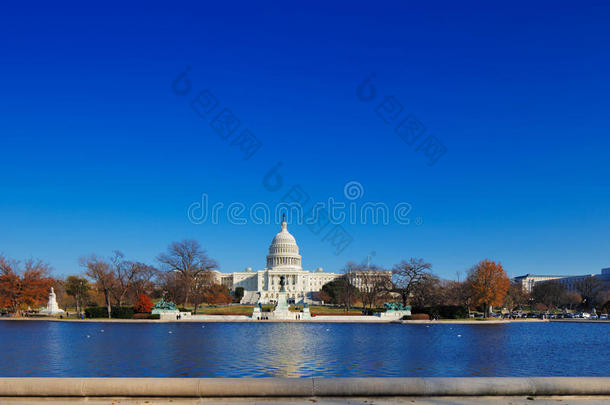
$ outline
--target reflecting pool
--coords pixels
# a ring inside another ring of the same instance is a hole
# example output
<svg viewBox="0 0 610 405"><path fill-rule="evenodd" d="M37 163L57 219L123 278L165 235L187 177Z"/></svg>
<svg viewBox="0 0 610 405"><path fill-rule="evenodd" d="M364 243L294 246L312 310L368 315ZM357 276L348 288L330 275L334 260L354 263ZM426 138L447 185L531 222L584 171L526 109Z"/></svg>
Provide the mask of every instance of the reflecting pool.
<svg viewBox="0 0 610 405"><path fill-rule="evenodd" d="M0 321L0 376L85 377L301 377L423 376L610 376L610 323L523 323L480 325L431 324L403 325L397 324L281 323L93 323L35 321Z"/></svg>

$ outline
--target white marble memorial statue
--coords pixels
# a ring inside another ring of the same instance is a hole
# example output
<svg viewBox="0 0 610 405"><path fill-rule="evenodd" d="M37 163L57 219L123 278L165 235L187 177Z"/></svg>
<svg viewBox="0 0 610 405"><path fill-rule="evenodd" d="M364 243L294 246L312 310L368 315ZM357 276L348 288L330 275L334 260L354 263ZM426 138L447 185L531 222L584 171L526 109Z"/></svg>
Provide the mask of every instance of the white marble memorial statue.
<svg viewBox="0 0 610 405"><path fill-rule="evenodd" d="M49 296L48 302L46 308L42 310L41 311L42 314L53 315L61 315L65 314L65 311L59 308L59 307L56 300L56 295L52 286Z"/></svg>

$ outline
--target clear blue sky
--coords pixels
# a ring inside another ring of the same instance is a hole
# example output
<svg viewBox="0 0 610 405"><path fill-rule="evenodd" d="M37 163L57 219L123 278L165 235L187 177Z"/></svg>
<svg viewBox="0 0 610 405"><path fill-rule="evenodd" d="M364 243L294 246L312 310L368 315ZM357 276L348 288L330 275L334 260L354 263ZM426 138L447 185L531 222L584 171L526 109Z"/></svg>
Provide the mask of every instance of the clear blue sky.
<svg viewBox="0 0 610 405"><path fill-rule="evenodd" d="M610 9L605 2L348 2L285 5L281 2L207 3L116 2L97 5L11 2L0 5L0 194L0 252L15 259L42 258L54 266L56 276L79 272L77 257L91 253L108 255L117 248L130 258L150 263L173 240L197 238L225 272L264 267L266 251L278 225L191 224L185 215L188 206L206 193L212 201L275 204L292 184L300 184L315 200L344 199L343 188L348 181L359 181L366 191L360 202L410 203L421 225L345 225L354 240L340 255L303 225L289 225L301 248L304 267L337 271L349 260L362 261L373 251L375 263L386 267L412 256L432 261L436 274L451 279L485 257L501 261L511 276L527 273L594 273L610 265L610 167L609 163ZM193 94L207 88L263 143L252 159L244 160L236 147L221 139L188 105ZM393 96L448 148L446 153L433 167L426 164L425 155L404 143L374 111L384 96ZM280 160L284 189L273 193L262 186L263 175ZM180 97L172 92L172 80L189 65L192 94ZM367 103L356 98L357 85L373 72L377 99Z"/></svg>

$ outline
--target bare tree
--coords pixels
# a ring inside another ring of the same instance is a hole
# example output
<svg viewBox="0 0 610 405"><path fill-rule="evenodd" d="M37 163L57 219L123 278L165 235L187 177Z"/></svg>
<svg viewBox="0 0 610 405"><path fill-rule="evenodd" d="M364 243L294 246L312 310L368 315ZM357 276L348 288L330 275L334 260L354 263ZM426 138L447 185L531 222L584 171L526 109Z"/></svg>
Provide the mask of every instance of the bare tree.
<svg viewBox="0 0 610 405"><path fill-rule="evenodd" d="M527 293L523 289L522 285L517 283L512 283L509 288L504 300L503 304L511 314L515 308L523 309L521 308L527 304L529 298Z"/></svg>
<svg viewBox="0 0 610 405"><path fill-rule="evenodd" d="M123 253L119 251L115 251L111 259L113 275L115 280L112 290L112 294L115 301L118 306L123 306L129 293L134 291L137 287L141 287L144 281L144 277L150 277L154 269L142 263L129 261L125 260ZM134 298L136 298L139 294L135 292Z"/></svg>
<svg viewBox="0 0 610 405"><path fill-rule="evenodd" d="M157 298L163 298L175 302L184 302L184 288L182 278L177 272L159 272L158 277L157 290L155 294Z"/></svg>
<svg viewBox="0 0 610 405"><path fill-rule="evenodd" d="M136 299L142 294L150 295L155 289L155 285L158 281L159 271L153 266L148 265L140 262L135 262L131 265L137 267L137 270L132 281L132 288L133 298Z"/></svg>
<svg viewBox="0 0 610 405"><path fill-rule="evenodd" d="M341 303L344 306L346 314L349 311L355 300L358 293L358 289L356 288L354 284L356 277L357 272L361 269L361 266L356 264L352 262L348 262L343 270L344 275L337 279L339 283L339 299Z"/></svg>
<svg viewBox="0 0 610 405"><path fill-rule="evenodd" d="M451 305L455 305L462 306L468 310L468 313L470 313L470 307L472 303L473 292L468 283L464 281L463 282L455 281L448 281L444 288L444 302Z"/></svg>
<svg viewBox="0 0 610 405"><path fill-rule="evenodd" d="M111 291L116 304L120 307L123 306L123 301L131 285L131 283L135 275L134 272L135 267L132 266L130 262L126 261L122 252L118 251L114 251L114 253L110 260L115 283L114 281Z"/></svg>
<svg viewBox="0 0 610 405"><path fill-rule="evenodd" d="M565 296L562 305L569 308L569 309L573 309L573 307L578 306L582 301L582 297L579 293L575 292L568 292Z"/></svg>
<svg viewBox="0 0 610 405"><path fill-rule="evenodd" d="M194 314L196 314L199 305L203 302L205 297L209 290L214 284L214 279L213 274L209 271L204 271L195 276L191 285L191 294L190 294L192 303L194 306Z"/></svg>
<svg viewBox="0 0 610 405"><path fill-rule="evenodd" d="M387 295L392 288L391 278L386 271L373 265L368 265L365 267L360 266L353 274L356 286L358 286L362 302L365 309L367 308L372 309L377 306L380 300Z"/></svg>
<svg viewBox="0 0 610 405"><path fill-rule="evenodd" d="M107 308L108 318L111 318L111 313L112 309L111 304L111 292L115 281L113 273L110 267L110 264L103 260L92 254L88 257L84 257L79 260L80 264L86 269L85 275L95 281L97 289L104 294L105 303Z"/></svg>
<svg viewBox="0 0 610 405"><path fill-rule="evenodd" d="M180 275L184 291L184 307L187 306L190 293L193 281L203 272L211 270L217 266L216 262L208 256L197 241L193 240L184 240L179 242L174 242L168 247L167 252L159 255L157 259L167 272L175 272Z"/></svg>
<svg viewBox="0 0 610 405"><path fill-rule="evenodd" d="M595 298L598 293L603 287L603 283L597 278L593 276L589 276L580 280L575 283L575 287L581 295L583 300L583 304L589 308L593 307L596 303Z"/></svg>
<svg viewBox="0 0 610 405"><path fill-rule="evenodd" d="M599 311L602 313L606 312L607 313L610 309L610 282L606 282L604 288L598 292L595 298L596 302L599 307Z"/></svg>
<svg viewBox="0 0 610 405"><path fill-rule="evenodd" d="M419 307L432 306L441 304L443 294L441 280L436 276L432 274L424 274L420 281L413 286L410 301L414 306Z"/></svg>
<svg viewBox="0 0 610 405"><path fill-rule="evenodd" d="M393 291L401 295L403 305L407 305L415 287L430 275L431 264L426 262L422 259L411 258L409 261L401 261L399 264L395 265L392 271Z"/></svg>

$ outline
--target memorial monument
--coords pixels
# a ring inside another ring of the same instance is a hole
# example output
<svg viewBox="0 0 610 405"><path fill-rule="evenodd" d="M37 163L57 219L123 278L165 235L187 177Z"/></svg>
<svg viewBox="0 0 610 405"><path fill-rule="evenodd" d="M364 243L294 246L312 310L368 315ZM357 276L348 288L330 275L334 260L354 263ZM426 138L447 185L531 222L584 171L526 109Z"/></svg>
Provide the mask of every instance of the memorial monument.
<svg viewBox="0 0 610 405"><path fill-rule="evenodd" d="M161 300L154 305L151 313L160 315L177 315L180 313L176 306L173 302L167 301L166 302L162 297Z"/></svg>
<svg viewBox="0 0 610 405"><path fill-rule="evenodd" d="M277 303L275 309L267 315L263 314L260 301L255 305L251 317L252 319L261 320L269 319L272 320L306 320L311 319L308 305L304 303L304 308L302 312L293 312L289 310L288 299L286 289L286 279L284 276L280 276L279 283L279 289L277 297Z"/></svg>
<svg viewBox="0 0 610 405"><path fill-rule="evenodd" d="M289 307L287 299L286 288L286 281L285 276L281 275L279 283L280 285L280 289L277 296L277 304L272 314L272 319L282 319L286 320L291 319L295 319L294 314L289 311Z"/></svg>
<svg viewBox="0 0 610 405"><path fill-rule="evenodd" d="M65 314L65 311L59 308L59 307L56 300L56 295L52 286L51 289L49 296L48 301L46 308L40 311L41 314L50 315L61 315Z"/></svg>
<svg viewBox="0 0 610 405"><path fill-rule="evenodd" d="M400 319L405 316L411 316L411 306L407 305L403 305L399 303L393 302L387 302L383 304L386 310L387 311L378 313L376 315L383 319Z"/></svg>
<svg viewBox="0 0 610 405"><path fill-rule="evenodd" d="M151 314L158 314L161 320L174 320L191 319L191 312L181 312L174 303L169 301L165 301L163 297L161 300L154 305Z"/></svg>

